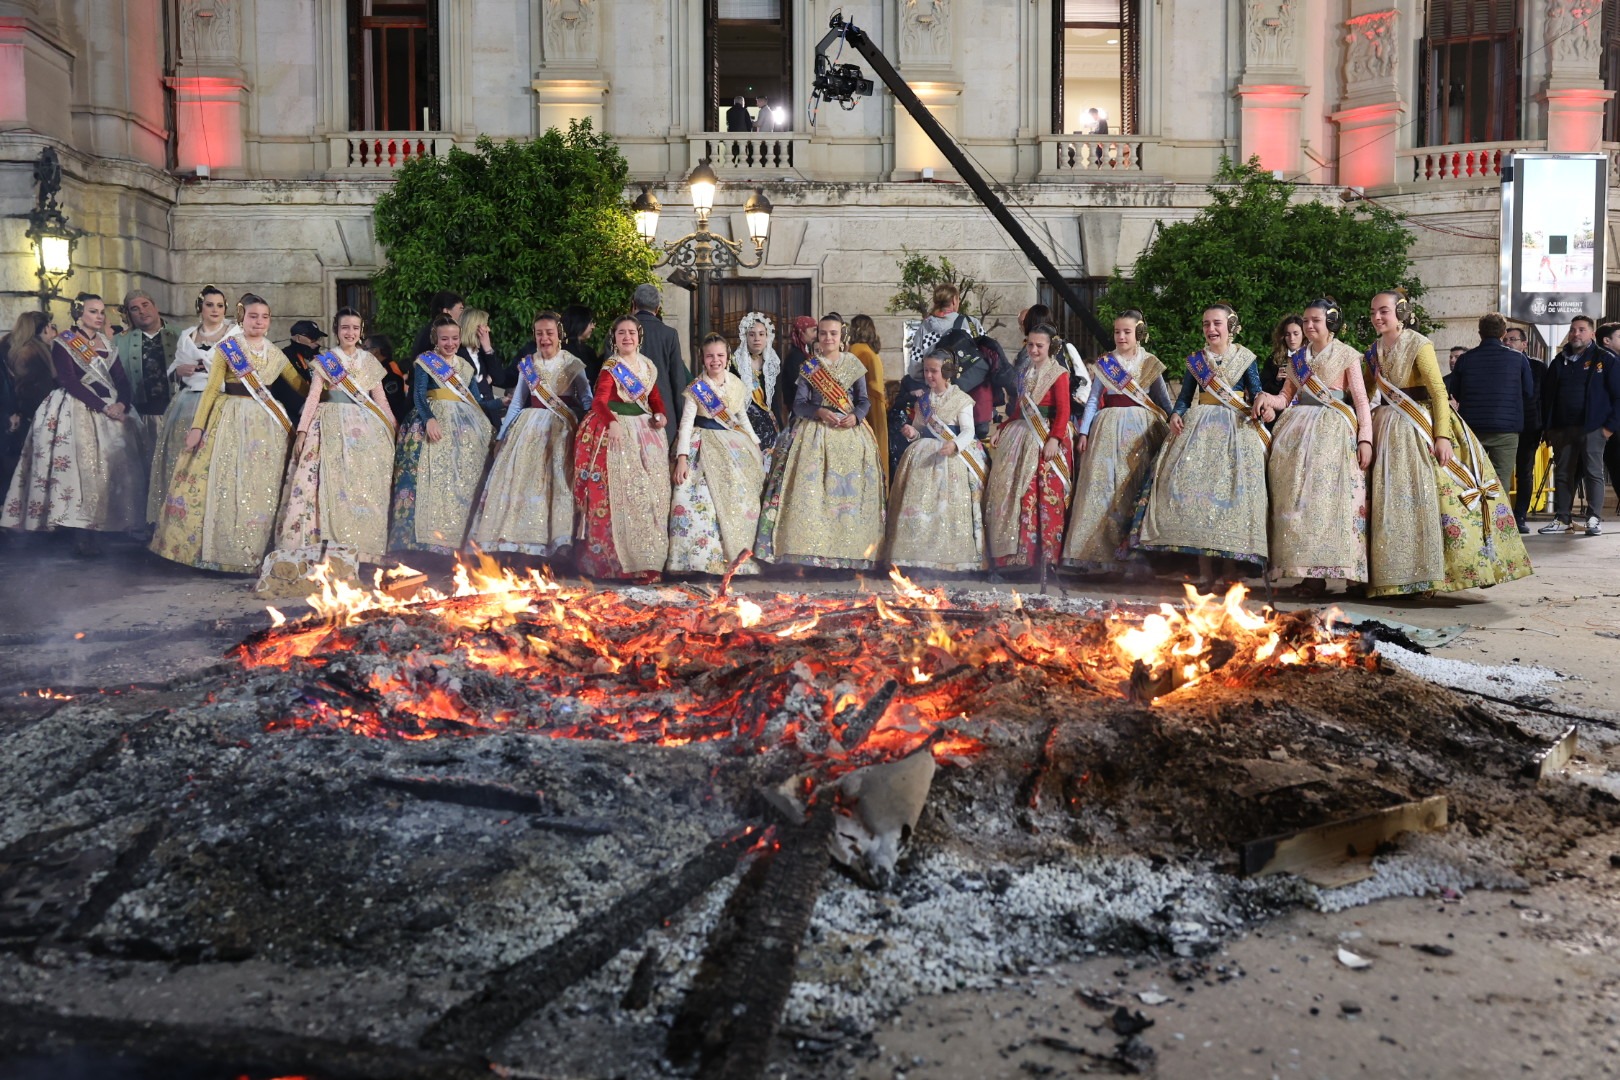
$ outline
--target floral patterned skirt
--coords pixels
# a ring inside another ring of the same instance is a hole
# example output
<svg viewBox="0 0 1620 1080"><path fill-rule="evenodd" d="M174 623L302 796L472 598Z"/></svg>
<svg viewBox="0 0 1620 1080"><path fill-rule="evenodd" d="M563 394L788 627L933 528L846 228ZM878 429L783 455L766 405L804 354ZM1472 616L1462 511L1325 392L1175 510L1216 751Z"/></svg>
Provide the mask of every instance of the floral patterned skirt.
<svg viewBox="0 0 1620 1080"><path fill-rule="evenodd" d="M1270 495L1270 559L1277 576L1365 581L1368 573L1367 541L1368 519L1365 475L1357 462L1356 434L1343 415L1329 406L1297 403L1286 411L1275 427L1268 464Z"/></svg>
<svg viewBox="0 0 1620 1080"><path fill-rule="evenodd" d="M1034 567L1039 559L1055 565L1061 553L1069 493L1055 464L1041 460L1043 445L1028 422L1018 421L1003 427L992 454L992 464L986 488L986 516L991 564L998 568ZM1066 437L1059 436L1060 454L1065 467L1072 466L1072 449Z"/></svg>
<svg viewBox="0 0 1620 1080"><path fill-rule="evenodd" d="M68 528L114 532L138 528L145 520L146 486L146 427L134 414L117 421L91 409L59 388L49 393L36 411L0 515L0 525L34 531Z"/></svg>
<svg viewBox="0 0 1620 1080"><path fill-rule="evenodd" d="M1092 573L1113 572L1124 568L1128 557L1135 505L1166 437L1167 426L1146 408L1134 406L1102 408L1095 417L1085 451L1079 458L1075 478L1075 495L1062 557L1063 565Z"/></svg>
<svg viewBox="0 0 1620 1080"><path fill-rule="evenodd" d="M653 428L647 415L612 414L613 419L605 420L593 409L579 429L574 452L574 481L576 552L579 571L589 577L650 582L658 578L668 558L671 490L667 441L661 429Z"/></svg>
<svg viewBox="0 0 1620 1080"><path fill-rule="evenodd" d="M876 444L871 428L864 423L838 430L816 421L797 419L778 441L761 511L755 554L763 561L831 568L870 569L881 554L885 529L885 500Z"/></svg>
<svg viewBox="0 0 1620 1080"><path fill-rule="evenodd" d="M488 552L511 552L546 558L553 557L571 545L575 525L572 482L573 425L549 408L523 408L498 448L468 535L468 543Z"/></svg>
<svg viewBox="0 0 1620 1080"><path fill-rule="evenodd" d="M158 426L149 474L147 509L148 524L157 524L171 477L179 459L185 452L184 443L202 396L202 391L183 390L173 397Z"/></svg>
<svg viewBox="0 0 1620 1080"><path fill-rule="evenodd" d="M393 500L388 550L417 550L449 555L461 550L475 496L487 459L492 426L480 408L462 401L431 401L433 417L439 421L443 437L436 443L427 439L424 420L414 420L400 429L395 456Z"/></svg>
<svg viewBox="0 0 1620 1080"><path fill-rule="evenodd" d="M731 562L752 546L756 534L761 490L764 482L763 464L750 439L729 430L695 429L692 438L690 464L686 481L674 488L670 517L670 546L666 570L672 573L724 574ZM751 557L739 566L738 574L759 574L761 566Z"/></svg>

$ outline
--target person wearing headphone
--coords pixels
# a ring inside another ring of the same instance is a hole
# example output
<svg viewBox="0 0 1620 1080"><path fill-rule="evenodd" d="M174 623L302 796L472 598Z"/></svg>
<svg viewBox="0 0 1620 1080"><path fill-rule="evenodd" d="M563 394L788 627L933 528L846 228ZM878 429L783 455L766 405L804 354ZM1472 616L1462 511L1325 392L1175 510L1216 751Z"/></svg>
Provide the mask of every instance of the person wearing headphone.
<svg viewBox="0 0 1620 1080"><path fill-rule="evenodd" d="M1371 415L1358 352L1335 337L1344 322L1341 307L1329 296L1311 301L1302 312L1303 342L1281 358L1282 387L1279 393L1261 393L1254 401L1255 416L1277 415L1268 462L1270 501L1270 567L1275 578L1302 578L1297 591L1308 598L1324 595L1329 578L1358 584L1367 581L1367 510L1365 472L1372 459Z"/></svg>
<svg viewBox="0 0 1620 1080"><path fill-rule="evenodd" d="M75 326L57 337L50 352L57 385L39 406L0 515L0 526L31 531L77 530L76 551L82 555L99 554L98 533L130 531L141 527L146 498L146 431L132 412L133 391L129 378L106 334L106 305L99 295L80 292L71 305Z"/></svg>
<svg viewBox="0 0 1620 1080"><path fill-rule="evenodd" d="M1079 423L1075 496L1061 564L1085 573L1115 574L1124 571L1149 577L1147 564L1140 555L1127 560L1128 537L1138 496L1152 476L1153 466L1168 432L1168 418L1174 406L1163 377L1164 364L1145 348L1149 333L1140 311L1130 309L1122 312L1113 322L1114 349L1091 365L1091 385Z"/></svg>
<svg viewBox="0 0 1620 1080"><path fill-rule="evenodd" d="M1234 340L1242 325L1230 304L1216 303L1205 308L1201 317L1205 348L1188 357L1188 371L1169 421L1170 439L1160 458L1142 523L1140 546L1145 550L1198 555L1200 581L1207 590L1237 580L1240 562L1259 568L1268 557L1266 463L1268 432L1252 415L1251 404L1262 388L1255 354ZM1217 579L1214 558L1226 560Z"/></svg>
<svg viewBox="0 0 1620 1080"><path fill-rule="evenodd" d="M1413 328L1415 308L1404 290L1391 288L1371 299L1371 322L1380 337L1365 357L1380 404L1372 413L1373 458L1369 478L1369 597L1435 593L1491 585L1533 573L1508 498L1478 438L1450 409L1448 395L1432 342Z"/></svg>

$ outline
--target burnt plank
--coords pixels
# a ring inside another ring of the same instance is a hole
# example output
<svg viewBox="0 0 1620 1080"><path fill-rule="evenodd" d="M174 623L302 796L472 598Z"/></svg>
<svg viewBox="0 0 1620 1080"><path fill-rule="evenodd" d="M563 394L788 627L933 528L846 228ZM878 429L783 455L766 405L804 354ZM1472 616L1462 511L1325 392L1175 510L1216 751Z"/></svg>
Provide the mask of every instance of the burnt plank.
<svg viewBox="0 0 1620 1080"><path fill-rule="evenodd" d="M1448 801L1445 795L1436 795L1421 800L1403 803L1362 815L1244 844L1240 851L1241 871L1247 877L1289 872L1303 874L1334 872L1353 859L1369 859L1379 846L1403 832L1414 831L1436 831L1445 827L1448 819Z"/></svg>
<svg viewBox="0 0 1620 1080"><path fill-rule="evenodd" d="M535 1013L632 944L649 929L672 916L732 871L752 841L750 829L713 841L673 871L658 876L622 898L598 917L588 917L561 939L495 972L481 991L452 1007L422 1035L419 1045L430 1050L488 1051Z"/></svg>
<svg viewBox="0 0 1620 1080"><path fill-rule="evenodd" d="M426 777L400 777L380 774L371 777L369 782L374 786L403 793L419 799L492 810L533 815L528 821L530 826L574 835L599 836L613 832L613 826L603 821L580 818L545 817L550 808L538 795L495 783L456 779L441 779Z"/></svg>

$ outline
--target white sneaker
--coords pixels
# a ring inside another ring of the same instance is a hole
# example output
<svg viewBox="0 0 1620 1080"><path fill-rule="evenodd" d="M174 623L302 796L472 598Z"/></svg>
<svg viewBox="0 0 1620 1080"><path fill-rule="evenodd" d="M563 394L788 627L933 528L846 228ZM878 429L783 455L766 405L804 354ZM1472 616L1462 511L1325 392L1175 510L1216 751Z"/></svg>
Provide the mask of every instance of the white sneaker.
<svg viewBox="0 0 1620 1080"><path fill-rule="evenodd" d="M1540 534L1547 535L1562 534L1567 533L1572 530L1570 524L1556 519L1538 530Z"/></svg>
<svg viewBox="0 0 1620 1080"><path fill-rule="evenodd" d="M1587 534L1592 536L1601 535L1602 531L1601 520L1595 515L1588 517L1586 524L1586 530Z"/></svg>

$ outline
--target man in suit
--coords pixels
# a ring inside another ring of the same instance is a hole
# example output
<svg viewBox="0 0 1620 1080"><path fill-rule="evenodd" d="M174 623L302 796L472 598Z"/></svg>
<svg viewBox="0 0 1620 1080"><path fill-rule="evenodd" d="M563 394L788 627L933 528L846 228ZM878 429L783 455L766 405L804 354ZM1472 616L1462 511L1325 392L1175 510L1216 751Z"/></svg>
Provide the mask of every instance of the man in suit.
<svg viewBox="0 0 1620 1080"><path fill-rule="evenodd" d="M658 314L661 303L661 293L655 284L641 284L634 290L631 312L642 326L643 336L641 351L653 364L657 372L657 383L672 432L678 427L682 406L681 399L691 378L682 357L677 332L662 321Z"/></svg>

